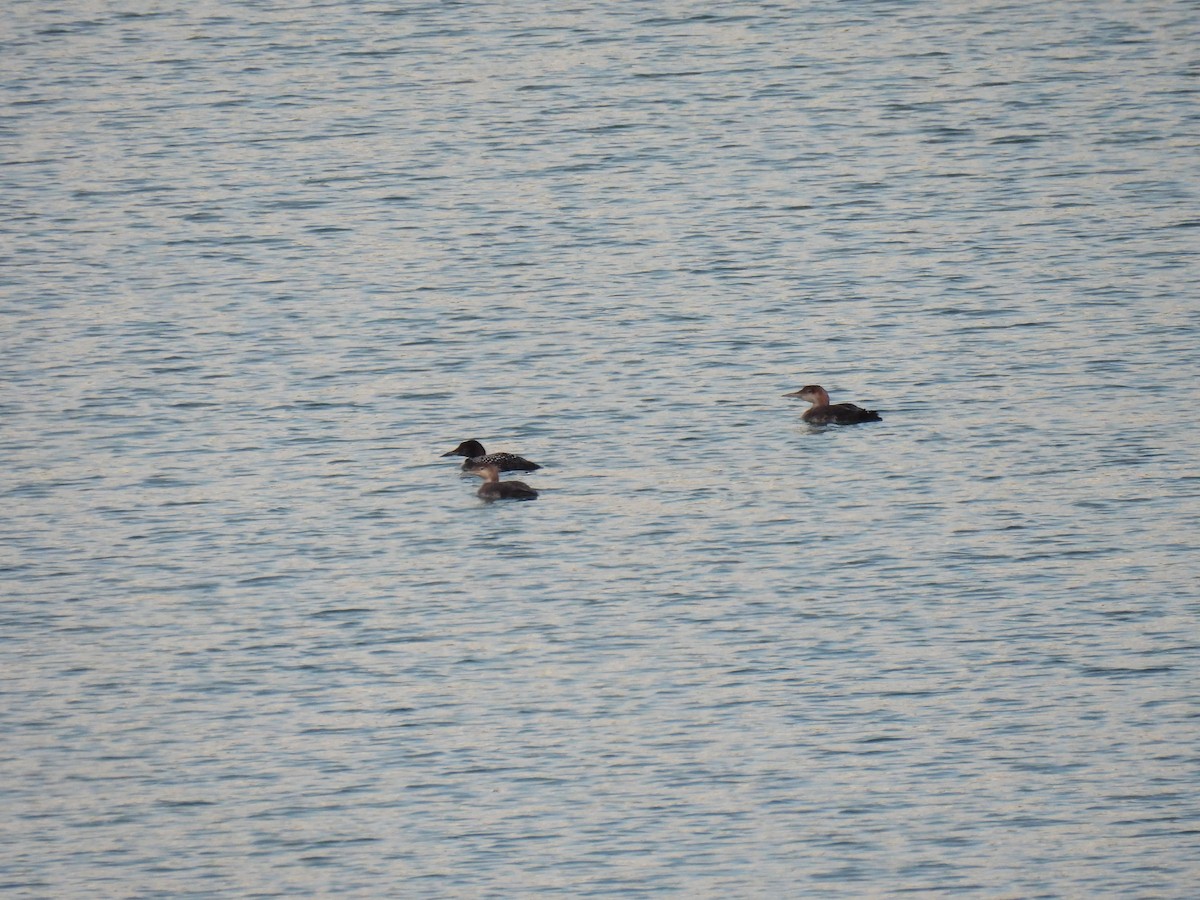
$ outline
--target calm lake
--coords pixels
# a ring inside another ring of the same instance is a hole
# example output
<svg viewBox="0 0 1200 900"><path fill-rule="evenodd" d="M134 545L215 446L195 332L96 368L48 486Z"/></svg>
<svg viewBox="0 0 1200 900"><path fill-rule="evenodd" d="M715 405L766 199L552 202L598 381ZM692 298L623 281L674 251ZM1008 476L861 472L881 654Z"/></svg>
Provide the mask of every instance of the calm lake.
<svg viewBox="0 0 1200 900"><path fill-rule="evenodd" d="M1200 878L1200 14L1196 2L596 2L53 3L12 0L0 29L0 893L14 898L179 897L1193 897ZM538 461L536 502L483 504L448 450L467 438ZM878 424L814 430L784 394L812 382L883 415Z"/></svg>

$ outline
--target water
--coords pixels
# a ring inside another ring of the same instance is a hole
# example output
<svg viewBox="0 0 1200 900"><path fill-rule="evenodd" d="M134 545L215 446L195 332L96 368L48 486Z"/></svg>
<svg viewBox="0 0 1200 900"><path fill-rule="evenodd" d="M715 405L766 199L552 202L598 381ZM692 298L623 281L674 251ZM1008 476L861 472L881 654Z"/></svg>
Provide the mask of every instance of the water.
<svg viewBox="0 0 1200 900"><path fill-rule="evenodd" d="M1193 3L569 4L190 4L182 12L130 4L11 2L2 28L0 438L3 705L0 709L0 885L8 896L755 896L1188 897L1199 879L1197 537L1200 527L1197 83L1200 12ZM468 437L539 460L537 503L484 506L444 452ZM811 381L884 414L880 425L810 432L783 394Z"/></svg>

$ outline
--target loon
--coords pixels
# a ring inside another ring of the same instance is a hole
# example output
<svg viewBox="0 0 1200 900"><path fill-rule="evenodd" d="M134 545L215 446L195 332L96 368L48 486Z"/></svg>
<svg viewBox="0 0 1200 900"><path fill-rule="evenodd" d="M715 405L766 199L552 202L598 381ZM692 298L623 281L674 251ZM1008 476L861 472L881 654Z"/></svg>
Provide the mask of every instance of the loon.
<svg viewBox="0 0 1200 900"><path fill-rule="evenodd" d="M482 444L474 439L461 442L455 449L443 454L442 457L457 456L467 457L462 466L462 471L468 471L476 465L495 465L500 472L511 471L534 471L543 467L535 463L516 455L508 453L497 453L487 454Z"/></svg>
<svg viewBox="0 0 1200 900"><path fill-rule="evenodd" d="M485 479L477 492L477 496L487 502L504 499L519 500L535 500L538 496L538 492L522 481L499 481L500 468L494 463L473 463L469 465L468 471Z"/></svg>
<svg viewBox="0 0 1200 900"><path fill-rule="evenodd" d="M851 403L830 404L828 393L819 385L808 385L797 391L783 395L787 397L796 397L810 402L813 406L802 414L803 420L813 425L824 425L835 424L842 425L881 421L881 416L875 411L865 409Z"/></svg>

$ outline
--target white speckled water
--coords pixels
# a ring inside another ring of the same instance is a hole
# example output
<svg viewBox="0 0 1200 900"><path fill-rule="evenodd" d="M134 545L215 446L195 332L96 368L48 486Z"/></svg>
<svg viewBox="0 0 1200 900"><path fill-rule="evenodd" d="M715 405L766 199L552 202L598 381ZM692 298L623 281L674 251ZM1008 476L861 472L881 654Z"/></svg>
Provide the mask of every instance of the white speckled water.
<svg viewBox="0 0 1200 900"><path fill-rule="evenodd" d="M1200 880L1200 104L1200 9L1192 2L569 3L52 3L13 0L0 25L0 762L0 892L11 897L869 897L1192 897ZM537 502L483 504L446 451L468 437L539 461ZM881 424L810 431L785 393L811 382L884 415Z"/></svg>

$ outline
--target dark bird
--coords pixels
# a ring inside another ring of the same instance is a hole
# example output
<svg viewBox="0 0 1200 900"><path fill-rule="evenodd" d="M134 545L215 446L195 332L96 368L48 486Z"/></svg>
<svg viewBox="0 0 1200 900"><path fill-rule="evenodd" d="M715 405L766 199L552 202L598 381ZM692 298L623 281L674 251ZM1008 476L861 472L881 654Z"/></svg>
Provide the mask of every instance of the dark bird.
<svg viewBox="0 0 1200 900"><path fill-rule="evenodd" d="M811 402L812 406L802 414L802 419L812 425L828 425L832 424L845 425L881 421L881 417L877 412L860 407L851 403L830 404L829 394L819 385L808 385L796 391L782 396L795 397Z"/></svg>
<svg viewBox="0 0 1200 900"><path fill-rule="evenodd" d="M538 492L522 481L499 481L500 470L496 464L485 463L471 466L468 471L484 478L484 482L477 491L477 496L488 503L497 500L535 500L538 496Z"/></svg>
<svg viewBox="0 0 1200 900"><path fill-rule="evenodd" d="M543 467L518 455L507 453L497 453L487 454L482 444L474 439L461 442L455 449L443 454L442 457L457 456L467 457L461 467L465 472L478 465L495 465L500 472L513 471L534 471Z"/></svg>

